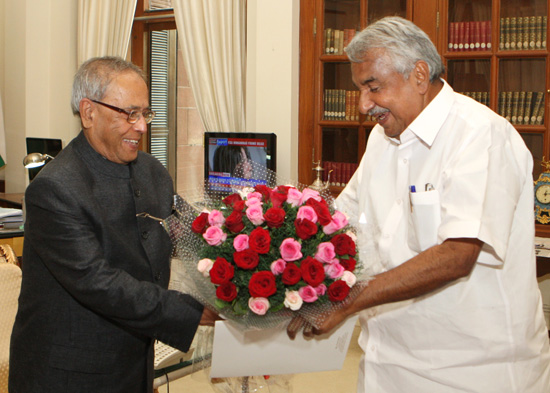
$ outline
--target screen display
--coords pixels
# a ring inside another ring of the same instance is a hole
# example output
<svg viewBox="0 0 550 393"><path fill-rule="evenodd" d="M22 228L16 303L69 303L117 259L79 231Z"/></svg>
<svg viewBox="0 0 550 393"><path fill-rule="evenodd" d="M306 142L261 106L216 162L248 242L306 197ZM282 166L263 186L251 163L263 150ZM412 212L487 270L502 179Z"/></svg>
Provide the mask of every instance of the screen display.
<svg viewBox="0 0 550 393"><path fill-rule="evenodd" d="M232 185L245 183L252 186L259 184L267 184L266 173L265 169L276 171L276 135L260 133L239 133L205 132L205 177L208 181L211 190L230 193Z"/></svg>
<svg viewBox="0 0 550 393"><path fill-rule="evenodd" d="M38 153L47 154L54 157L62 150L62 143L61 139L40 138L32 137L27 137L26 140L27 154L34 153ZM32 181L33 179L39 172L43 167L42 165L41 167L31 168L28 169L29 176L29 180Z"/></svg>

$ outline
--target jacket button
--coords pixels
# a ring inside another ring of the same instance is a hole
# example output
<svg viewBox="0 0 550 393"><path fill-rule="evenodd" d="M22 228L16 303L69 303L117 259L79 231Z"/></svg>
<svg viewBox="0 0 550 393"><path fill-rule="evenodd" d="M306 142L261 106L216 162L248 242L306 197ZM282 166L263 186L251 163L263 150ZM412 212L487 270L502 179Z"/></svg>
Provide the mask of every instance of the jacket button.
<svg viewBox="0 0 550 393"><path fill-rule="evenodd" d="M160 272L155 275L155 280L158 281L161 279L161 274Z"/></svg>
<svg viewBox="0 0 550 393"><path fill-rule="evenodd" d="M143 239L147 239L149 236L149 235L148 231L143 231L141 234L141 235Z"/></svg>
<svg viewBox="0 0 550 393"><path fill-rule="evenodd" d="M141 193L141 192L139 189L134 191L134 195L137 197L140 197Z"/></svg>

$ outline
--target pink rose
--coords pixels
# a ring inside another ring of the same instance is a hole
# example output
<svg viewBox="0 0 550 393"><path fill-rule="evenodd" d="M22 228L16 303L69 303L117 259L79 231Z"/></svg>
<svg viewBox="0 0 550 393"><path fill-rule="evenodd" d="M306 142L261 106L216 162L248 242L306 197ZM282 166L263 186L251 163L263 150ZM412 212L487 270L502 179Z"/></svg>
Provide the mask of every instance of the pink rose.
<svg viewBox="0 0 550 393"><path fill-rule="evenodd" d="M291 309L292 311L296 311L300 309L303 303L303 299L299 295L298 291L291 291L287 290L286 293L284 302L284 306Z"/></svg>
<svg viewBox="0 0 550 393"><path fill-rule="evenodd" d="M274 275L278 275L282 274L286 267L287 263L282 259L275 260L277 261L272 262L270 267L271 271Z"/></svg>
<svg viewBox="0 0 550 393"><path fill-rule="evenodd" d="M335 258L336 254L335 252L334 245L330 242L323 242L318 245L316 254L315 255L315 259L316 259L321 262L326 263L332 263Z"/></svg>
<svg viewBox="0 0 550 393"><path fill-rule="evenodd" d="M221 227L225 221L225 219L223 215L224 214L217 210L213 210L209 213L208 217L208 221L211 226L216 226Z"/></svg>
<svg viewBox="0 0 550 393"><path fill-rule="evenodd" d="M242 251L249 248L249 239L248 235L244 234L239 234L234 238L233 245L236 251Z"/></svg>
<svg viewBox="0 0 550 393"><path fill-rule="evenodd" d="M301 206L298 211L297 214L296 218L299 219L306 219L314 223L317 223L318 218L316 213L312 206Z"/></svg>
<svg viewBox="0 0 550 393"><path fill-rule="evenodd" d="M214 246L220 245L222 243L226 240L227 236L222 230L222 229L216 226L211 226L206 229L206 230L203 235L203 237L209 245Z"/></svg>
<svg viewBox="0 0 550 393"><path fill-rule="evenodd" d="M345 270L342 275L341 278L341 280L345 281L347 283L350 288L354 286L357 280L355 274L347 270Z"/></svg>
<svg viewBox="0 0 550 393"><path fill-rule="evenodd" d="M318 191L310 189L311 188L305 188L302 192L302 196L301 203L304 204L308 199L312 198L320 202L321 202L322 199Z"/></svg>
<svg viewBox="0 0 550 393"><path fill-rule="evenodd" d="M332 279L336 279L342 277L342 276L346 270L345 269L340 263L331 263L333 264L328 264L324 266L325 273L328 277Z"/></svg>
<svg viewBox="0 0 550 393"><path fill-rule="evenodd" d="M284 260L288 262L297 260L302 258L301 248L301 244L296 240L291 238L287 238L281 243L280 250L281 256Z"/></svg>
<svg viewBox="0 0 550 393"><path fill-rule="evenodd" d="M326 293L327 289L326 285L325 284L321 284L316 287L315 288L316 292L318 296L322 296Z"/></svg>
<svg viewBox="0 0 550 393"><path fill-rule="evenodd" d="M316 291L313 287L308 285L308 286L301 287L298 292L303 301L307 303L311 303L315 302L318 298L317 292Z"/></svg>
<svg viewBox="0 0 550 393"><path fill-rule="evenodd" d="M269 308L270 308L270 305L269 300L263 297L251 297L250 299L249 297L248 305L251 311L258 315L265 315Z"/></svg>
<svg viewBox="0 0 550 393"><path fill-rule="evenodd" d="M323 227L323 232L328 235L332 234L337 231L343 228L348 224L348 220L346 216L342 213L338 211L336 211L334 215L332 217L332 221L327 225Z"/></svg>
<svg viewBox="0 0 550 393"><path fill-rule="evenodd" d="M298 189L294 188L289 188L287 198L287 203L295 207L299 206L301 204L302 194Z"/></svg>
<svg viewBox="0 0 550 393"><path fill-rule="evenodd" d="M251 206L257 204L261 204L262 202L262 194L259 192L252 192L247 195L247 199L245 204L248 206Z"/></svg>
<svg viewBox="0 0 550 393"><path fill-rule="evenodd" d="M246 214L249 220L255 225L261 225L264 221L262 208L261 204L254 204L256 205L249 206L247 210L246 209Z"/></svg>
<svg viewBox="0 0 550 393"><path fill-rule="evenodd" d="M198 271L202 273L204 277L209 277L209 271L211 270L214 263L211 259L205 258L198 261L197 267Z"/></svg>

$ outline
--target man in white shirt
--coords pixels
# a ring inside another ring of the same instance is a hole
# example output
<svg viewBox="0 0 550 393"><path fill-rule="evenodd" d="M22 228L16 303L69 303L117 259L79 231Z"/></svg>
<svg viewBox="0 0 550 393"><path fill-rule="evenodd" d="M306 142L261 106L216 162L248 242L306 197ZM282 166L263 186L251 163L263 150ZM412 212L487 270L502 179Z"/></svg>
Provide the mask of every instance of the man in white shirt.
<svg viewBox="0 0 550 393"><path fill-rule="evenodd" d="M538 393L550 391L550 356L548 338L535 271L532 158L521 137L511 124L482 104L457 93L439 77L445 72L440 57L426 34L408 20L391 16L373 24L357 35L346 49L352 64L352 77L361 92L359 106L361 112L376 117L378 124L373 128L360 166L337 200L337 209L345 211L376 247L376 252L363 255L363 262L375 276L348 306L332 314L314 334L327 333L349 316L359 312L362 331L359 342L365 353L361 361L358 385L358 392L423 392ZM291 338L297 331L288 328Z"/></svg>

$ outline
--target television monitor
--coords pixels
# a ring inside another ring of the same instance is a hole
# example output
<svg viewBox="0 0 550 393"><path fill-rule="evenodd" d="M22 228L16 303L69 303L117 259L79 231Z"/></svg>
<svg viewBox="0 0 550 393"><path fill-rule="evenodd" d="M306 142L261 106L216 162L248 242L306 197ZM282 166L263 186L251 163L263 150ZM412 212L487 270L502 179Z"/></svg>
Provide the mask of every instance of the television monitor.
<svg viewBox="0 0 550 393"><path fill-rule="evenodd" d="M276 172L276 135L272 133L214 132L204 132L204 174L210 190L220 192L231 192L232 185L245 183L248 185L269 184L269 176L266 176L266 169Z"/></svg>
<svg viewBox="0 0 550 393"><path fill-rule="evenodd" d="M27 154L34 153L38 153L47 154L54 157L62 150L62 143L61 139L29 137L28 137L27 136L26 141ZM29 179L31 182L39 172L43 167L43 166L39 167L33 168L28 169Z"/></svg>

